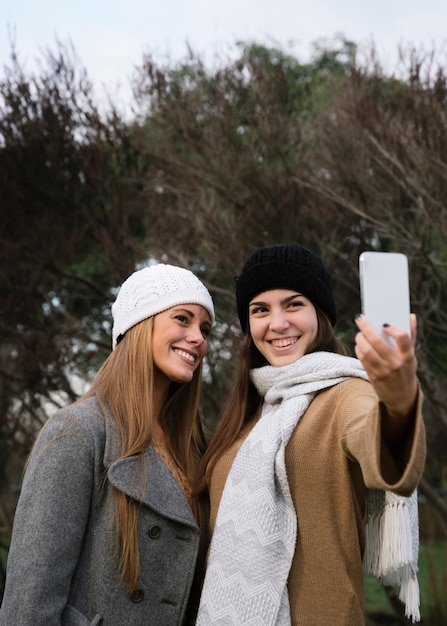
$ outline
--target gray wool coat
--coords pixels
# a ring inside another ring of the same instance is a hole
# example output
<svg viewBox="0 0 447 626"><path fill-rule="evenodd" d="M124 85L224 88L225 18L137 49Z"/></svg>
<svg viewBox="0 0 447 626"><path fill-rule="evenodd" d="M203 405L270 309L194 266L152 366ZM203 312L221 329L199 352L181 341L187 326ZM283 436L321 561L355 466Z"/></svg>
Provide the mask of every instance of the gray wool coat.
<svg viewBox="0 0 447 626"><path fill-rule="evenodd" d="M118 442L115 427L111 419L103 413L96 398L90 398L55 413L43 428L30 458L16 512L8 563L5 592L0 614L0 626L85 626L89 625L118 626L175 626L183 623L196 567L199 544L199 529L188 502L173 476L156 452L150 447L146 454L146 482L138 469L135 456L115 462ZM141 502L139 517L139 533L141 568L141 582L137 591L129 596L119 578L113 517L114 513L114 488Z"/></svg>

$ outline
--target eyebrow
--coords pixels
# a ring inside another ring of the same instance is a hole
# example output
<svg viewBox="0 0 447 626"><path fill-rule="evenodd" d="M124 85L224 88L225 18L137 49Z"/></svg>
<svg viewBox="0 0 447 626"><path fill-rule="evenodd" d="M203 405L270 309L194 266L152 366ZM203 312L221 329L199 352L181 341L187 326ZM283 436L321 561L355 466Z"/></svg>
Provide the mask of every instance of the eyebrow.
<svg viewBox="0 0 447 626"><path fill-rule="evenodd" d="M281 304L287 303L293 300L298 297L307 297L303 294L296 292L298 293L296 293L281 300ZM252 301L254 302L250 302L249 307L256 306L265 305L270 304L270 303L262 301Z"/></svg>
<svg viewBox="0 0 447 626"><path fill-rule="evenodd" d="M195 318L196 316L194 312L182 306L176 306L178 307L173 307L175 312L183 312L188 314L191 318ZM208 320L204 320L203 323L209 325L211 328L211 322Z"/></svg>

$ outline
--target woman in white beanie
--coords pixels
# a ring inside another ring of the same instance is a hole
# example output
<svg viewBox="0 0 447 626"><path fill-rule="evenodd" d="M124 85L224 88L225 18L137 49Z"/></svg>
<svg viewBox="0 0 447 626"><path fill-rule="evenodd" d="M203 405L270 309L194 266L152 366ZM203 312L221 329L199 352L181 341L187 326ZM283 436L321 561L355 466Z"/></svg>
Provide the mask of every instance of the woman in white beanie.
<svg viewBox="0 0 447 626"><path fill-rule="evenodd" d="M124 282L112 307L113 323L112 352L99 371L90 390L78 401L53 415L42 429L29 459L15 516L4 597L0 615L0 626L22 626L143 625L170 626L194 623L205 543L205 509L193 492L197 466L205 447L199 414L202 363L207 350L207 337L214 321L213 301L207 289L190 270L160 263L135 272Z"/></svg>

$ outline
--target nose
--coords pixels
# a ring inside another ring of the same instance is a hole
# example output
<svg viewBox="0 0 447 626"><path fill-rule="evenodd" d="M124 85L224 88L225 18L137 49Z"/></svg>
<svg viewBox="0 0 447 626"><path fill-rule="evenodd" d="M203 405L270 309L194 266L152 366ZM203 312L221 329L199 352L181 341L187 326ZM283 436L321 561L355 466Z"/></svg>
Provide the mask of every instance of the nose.
<svg viewBox="0 0 447 626"><path fill-rule="evenodd" d="M269 326L270 330L277 332L282 332L289 327L289 322L286 313L282 310L272 310L271 315Z"/></svg>
<svg viewBox="0 0 447 626"><path fill-rule="evenodd" d="M203 334L201 327L194 324L190 326L187 339L189 342L197 346L201 346L204 343L206 343L206 340Z"/></svg>

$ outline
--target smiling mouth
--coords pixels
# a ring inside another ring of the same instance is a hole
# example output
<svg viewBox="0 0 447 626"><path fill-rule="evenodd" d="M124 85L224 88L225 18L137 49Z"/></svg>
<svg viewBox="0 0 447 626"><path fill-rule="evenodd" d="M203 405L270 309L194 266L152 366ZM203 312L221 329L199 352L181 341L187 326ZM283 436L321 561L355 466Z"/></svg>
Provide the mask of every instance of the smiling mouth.
<svg viewBox="0 0 447 626"><path fill-rule="evenodd" d="M271 340L270 342L273 347L279 348L283 348L294 344L298 341L299 337L290 337L288 338Z"/></svg>
<svg viewBox="0 0 447 626"><path fill-rule="evenodd" d="M194 364L196 360L196 357L193 355L183 350L174 348L174 352L180 356L184 358L190 362L190 363Z"/></svg>

